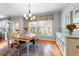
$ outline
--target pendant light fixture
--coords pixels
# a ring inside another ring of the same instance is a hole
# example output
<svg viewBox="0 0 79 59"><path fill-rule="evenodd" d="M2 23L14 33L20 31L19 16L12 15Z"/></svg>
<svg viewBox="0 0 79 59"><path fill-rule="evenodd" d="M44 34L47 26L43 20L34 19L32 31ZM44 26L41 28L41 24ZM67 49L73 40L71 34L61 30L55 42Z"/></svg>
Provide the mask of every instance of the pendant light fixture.
<svg viewBox="0 0 79 59"><path fill-rule="evenodd" d="M25 13L24 16L27 20L34 20L36 17L31 14L31 9L30 8L31 6L29 2L29 6L28 4L29 8L28 13L29 11L28 17Z"/></svg>

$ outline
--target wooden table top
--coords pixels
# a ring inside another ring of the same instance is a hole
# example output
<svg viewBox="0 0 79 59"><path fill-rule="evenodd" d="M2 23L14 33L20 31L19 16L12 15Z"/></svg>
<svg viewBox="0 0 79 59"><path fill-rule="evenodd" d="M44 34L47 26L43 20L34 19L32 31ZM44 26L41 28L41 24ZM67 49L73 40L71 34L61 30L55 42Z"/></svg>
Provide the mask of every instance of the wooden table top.
<svg viewBox="0 0 79 59"><path fill-rule="evenodd" d="M15 36L15 40L16 39L19 41L28 41L32 38L38 35L34 34L29 34L21 35L17 34L19 35Z"/></svg>

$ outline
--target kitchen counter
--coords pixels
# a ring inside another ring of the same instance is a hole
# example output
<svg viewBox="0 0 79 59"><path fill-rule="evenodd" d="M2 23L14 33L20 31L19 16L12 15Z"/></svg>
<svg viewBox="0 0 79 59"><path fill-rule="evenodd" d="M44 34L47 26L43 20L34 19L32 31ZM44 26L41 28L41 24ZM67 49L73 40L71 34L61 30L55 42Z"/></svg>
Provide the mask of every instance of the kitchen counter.
<svg viewBox="0 0 79 59"><path fill-rule="evenodd" d="M79 35L77 34L74 34L70 35L66 35L66 38L70 38L75 39L73 38L78 39L79 39Z"/></svg>

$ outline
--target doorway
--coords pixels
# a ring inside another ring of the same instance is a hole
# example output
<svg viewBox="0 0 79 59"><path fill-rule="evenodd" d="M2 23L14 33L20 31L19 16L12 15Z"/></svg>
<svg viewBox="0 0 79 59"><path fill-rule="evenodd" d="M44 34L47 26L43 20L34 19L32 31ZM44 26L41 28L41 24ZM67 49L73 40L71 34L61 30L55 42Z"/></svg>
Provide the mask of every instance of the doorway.
<svg viewBox="0 0 79 59"><path fill-rule="evenodd" d="M14 30L14 25L13 21L5 20L1 20L0 23L0 42L8 39L7 38L9 32L13 32Z"/></svg>

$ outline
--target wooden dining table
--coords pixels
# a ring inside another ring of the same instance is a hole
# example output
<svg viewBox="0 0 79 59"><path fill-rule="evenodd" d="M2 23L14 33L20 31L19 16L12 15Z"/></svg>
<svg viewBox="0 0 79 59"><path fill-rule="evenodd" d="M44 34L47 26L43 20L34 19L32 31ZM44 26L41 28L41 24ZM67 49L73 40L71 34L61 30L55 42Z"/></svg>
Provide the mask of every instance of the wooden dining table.
<svg viewBox="0 0 79 59"><path fill-rule="evenodd" d="M36 34L25 34L23 35L18 35L16 36L16 40L21 41L26 41L26 42L37 36Z"/></svg>
<svg viewBox="0 0 79 59"><path fill-rule="evenodd" d="M19 35L18 33L16 37L15 35L15 40L19 41L17 42L21 41L25 41L27 45L27 55L29 55L29 52L30 40L33 40L31 39L37 36L36 34L29 34Z"/></svg>

